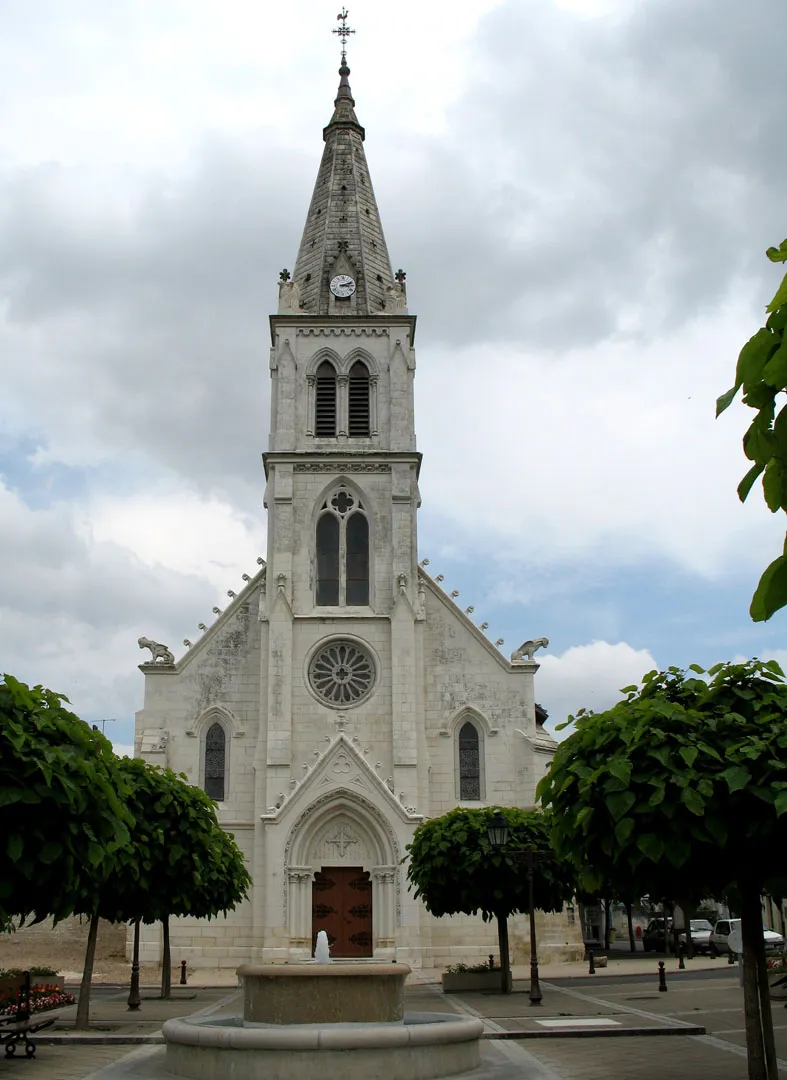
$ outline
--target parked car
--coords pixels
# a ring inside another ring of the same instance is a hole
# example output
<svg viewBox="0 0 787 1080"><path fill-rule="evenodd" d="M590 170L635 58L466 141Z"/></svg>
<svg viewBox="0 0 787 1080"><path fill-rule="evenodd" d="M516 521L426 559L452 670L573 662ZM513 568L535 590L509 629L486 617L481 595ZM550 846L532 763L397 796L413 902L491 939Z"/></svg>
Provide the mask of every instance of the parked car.
<svg viewBox="0 0 787 1080"><path fill-rule="evenodd" d="M706 919L690 919L690 927L693 951L696 953L710 953L710 940L713 929L712 924ZM682 941L686 940L685 931L681 936Z"/></svg>
<svg viewBox="0 0 787 1080"><path fill-rule="evenodd" d="M728 938L734 927L740 926L741 919L726 919L717 922L710 936L709 946L710 956L716 956L730 952ZM766 949L783 949L785 943L782 935L774 931L763 928L763 932Z"/></svg>
<svg viewBox="0 0 787 1080"><path fill-rule="evenodd" d="M665 935L665 918L656 918L650 920L643 934L643 950L646 952L653 951L664 952L666 948ZM671 929L672 919L666 919L667 926Z"/></svg>
<svg viewBox="0 0 787 1080"><path fill-rule="evenodd" d="M664 928L664 918L657 918L650 921L643 935L643 948L644 952L655 951L662 952L666 951ZM710 939L713 928L710 922L704 919L691 919L690 923L693 949L695 953L704 953L710 951ZM685 944L687 937L686 932L682 930L679 934L679 940ZM666 919L670 934L672 930L673 919Z"/></svg>

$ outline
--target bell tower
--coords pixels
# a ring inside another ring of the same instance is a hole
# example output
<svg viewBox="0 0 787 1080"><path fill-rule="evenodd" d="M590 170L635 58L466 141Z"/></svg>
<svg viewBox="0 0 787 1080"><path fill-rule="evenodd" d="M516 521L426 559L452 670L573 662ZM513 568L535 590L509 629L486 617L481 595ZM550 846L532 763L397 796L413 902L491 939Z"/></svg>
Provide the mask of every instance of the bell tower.
<svg viewBox="0 0 787 1080"><path fill-rule="evenodd" d="M385 720L387 753L395 786L415 803L416 622L424 617L416 564L419 455L416 448L413 402L415 317L408 313L404 271L393 273L364 150L365 132L356 116L345 47L347 35L346 12L339 16L342 53L333 115L323 131L324 149L294 269L280 272L278 313L271 316L271 422L269 448L264 455L268 533L266 591L260 617L269 623L267 768L269 784L285 790L292 777L298 697L314 640L338 635L374 651L380 665L375 677L389 686ZM375 708L381 708L382 694L374 693Z"/></svg>

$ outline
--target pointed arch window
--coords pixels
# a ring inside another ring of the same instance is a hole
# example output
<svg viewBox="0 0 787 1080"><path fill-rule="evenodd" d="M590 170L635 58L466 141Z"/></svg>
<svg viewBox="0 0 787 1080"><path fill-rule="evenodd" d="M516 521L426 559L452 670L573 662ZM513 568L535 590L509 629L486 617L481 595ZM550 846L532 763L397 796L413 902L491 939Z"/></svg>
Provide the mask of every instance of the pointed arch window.
<svg viewBox="0 0 787 1080"><path fill-rule="evenodd" d="M220 723L216 722L207 731L205 742L205 760L204 787L206 794L216 801L224 801L225 797L226 762L226 737L224 729Z"/></svg>
<svg viewBox="0 0 787 1080"><path fill-rule="evenodd" d="M349 372L348 391L348 411L349 437L368 438L371 432L370 385L369 369L362 361L358 360L353 365Z"/></svg>
<svg viewBox="0 0 787 1080"><path fill-rule="evenodd" d="M317 369L315 381L315 437L330 438L336 437L337 431L337 382L336 371L332 364L326 360L321 363Z"/></svg>
<svg viewBox="0 0 787 1080"><path fill-rule="evenodd" d="M316 605L321 606L367 606L370 601L370 559L369 524L363 504L357 496L345 488L337 488L323 503L316 525Z"/></svg>
<svg viewBox="0 0 787 1080"><path fill-rule="evenodd" d="M460 801L480 801L482 797L482 762L481 758L482 742L478 728L468 719L461 727L458 734L458 775L459 797Z"/></svg>

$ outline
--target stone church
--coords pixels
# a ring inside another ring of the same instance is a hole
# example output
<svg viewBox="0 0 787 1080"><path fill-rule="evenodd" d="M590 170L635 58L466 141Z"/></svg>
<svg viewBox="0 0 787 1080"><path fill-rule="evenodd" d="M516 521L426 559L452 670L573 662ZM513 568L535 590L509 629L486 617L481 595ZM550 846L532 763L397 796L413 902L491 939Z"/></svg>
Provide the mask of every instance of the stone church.
<svg viewBox="0 0 787 1080"><path fill-rule="evenodd" d="M403 858L418 822L457 806L530 805L555 747L534 699L535 651L545 640L528 641L507 660L418 561L417 534L421 458L416 445L414 399L416 317L408 312L404 272L392 270L343 55L334 112L323 132L324 151L292 276L282 270L277 313L270 316L271 419L268 449L264 456L268 554L194 645L177 661L167 647L141 639L152 655L141 667L145 680L144 708L136 716L135 753L146 760L183 772L217 801L219 818L243 850L255 884L249 900L224 920L173 920L173 959L203 968L308 958L318 928L328 931L333 957L397 958L419 967L480 958L497 949L495 929L476 918L433 919L408 890ZM580 941L571 912L545 921L544 950ZM143 927L142 961L155 963L160 957L160 926Z"/></svg>

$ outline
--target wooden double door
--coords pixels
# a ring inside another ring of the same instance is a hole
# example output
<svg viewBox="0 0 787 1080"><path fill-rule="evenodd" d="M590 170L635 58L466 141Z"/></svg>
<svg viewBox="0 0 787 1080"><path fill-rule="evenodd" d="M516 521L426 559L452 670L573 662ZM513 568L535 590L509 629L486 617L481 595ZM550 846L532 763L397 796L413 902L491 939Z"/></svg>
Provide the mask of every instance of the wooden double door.
<svg viewBox="0 0 787 1080"><path fill-rule="evenodd" d="M360 867L341 867L325 867L316 873L312 893L312 953L314 948L318 931L325 930L327 934L332 958L372 957L373 953L372 910L372 884L369 872Z"/></svg>

